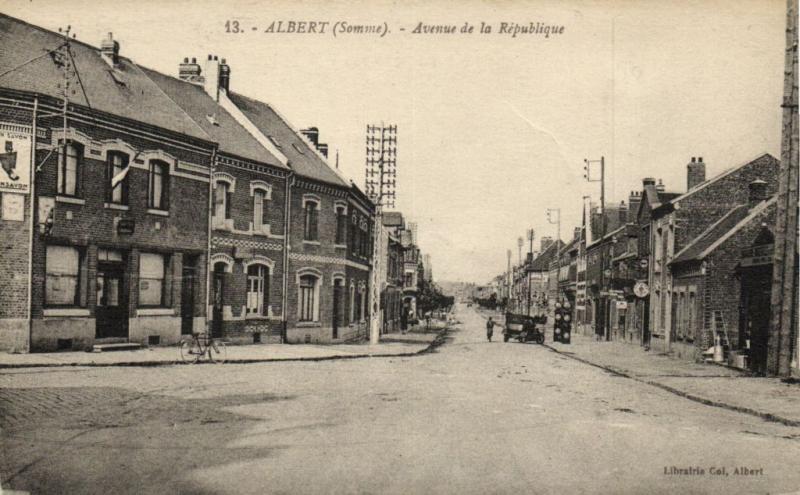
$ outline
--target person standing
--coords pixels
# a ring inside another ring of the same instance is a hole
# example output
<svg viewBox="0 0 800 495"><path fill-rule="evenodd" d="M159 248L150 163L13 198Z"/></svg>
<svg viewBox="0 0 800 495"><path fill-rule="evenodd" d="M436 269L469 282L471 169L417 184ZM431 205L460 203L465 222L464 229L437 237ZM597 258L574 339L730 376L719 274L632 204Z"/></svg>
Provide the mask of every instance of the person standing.
<svg viewBox="0 0 800 495"><path fill-rule="evenodd" d="M486 325L487 337L488 341L491 342L492 340L493 332L493 328L496 324L492 319L492 317L489 317Z"/></svg>

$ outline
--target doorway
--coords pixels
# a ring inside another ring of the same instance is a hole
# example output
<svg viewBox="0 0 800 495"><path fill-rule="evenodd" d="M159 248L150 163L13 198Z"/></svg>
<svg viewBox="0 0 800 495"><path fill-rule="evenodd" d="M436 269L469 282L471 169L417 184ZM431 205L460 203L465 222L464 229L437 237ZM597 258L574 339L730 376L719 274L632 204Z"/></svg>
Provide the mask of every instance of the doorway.
<svg viewBox="0 0 800 495"><path fill-rule="evenodd" d="M194 311L196 284L196 268L197 256L185 257L182 269L181 288L181 335L190 335L193 333L194 321Z"/></svg>
<svg viewBox="0 0 800 495"><path fill-rule="evenodd" d="M343 287L341 278L334 281L333 296L333 319L332 326L333 328L332 339L339 339L339 327L341 323L342 303L342 293Z"/></svg>
<svg viewBox="0 0 800 495"><path fill-rule="evenodd" d="M742 270L741 312L741 322L742 326L740 348L747 348L749 343L749 367L754 373L765 374L767 369L768 342L769 326L771 314L771 298L772 264L750 268Z"/></svg>
<svg viewBox="0 0 800 495"><path fill-rule="evenodd" d="M217 338L222 338L223 312L223 295L225 286L224 279L226 265L223 263L216 263L213 270L212 285L212 295L213 299L212 312L212 322L211 329L212 337Z"/></svg>
<svg viewBox="0 0 800 495"><path fill-rule="evenodd" d="M100 249L98 253L98 263L96 279L96 338L100 339L107 338L128 338L127 289L125 282L125 264L122 252Z"/></svg>

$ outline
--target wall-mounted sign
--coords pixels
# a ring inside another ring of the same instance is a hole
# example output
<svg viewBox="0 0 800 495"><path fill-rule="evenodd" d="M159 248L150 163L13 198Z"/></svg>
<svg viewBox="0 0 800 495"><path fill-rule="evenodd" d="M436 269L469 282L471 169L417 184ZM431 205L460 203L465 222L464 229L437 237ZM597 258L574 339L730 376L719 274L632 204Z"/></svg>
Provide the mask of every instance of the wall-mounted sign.
<svg viewBox="0 0 800 495"><path fill-rule="evenodd" d="M30 127L9 123L0 123L0 191L28 194L30 190L30 169L32 133Z"/></svg>
<svg viewBox="0 0 800 495"><path fill-rule="evenodd" d="M118 234L123 235L130 235L134 233L135 227L135 221L130 218L121 218L118 222L117 226L117 230Z"/></svg>
<svg viewBox="0 0 800 495"><path fill-rule="evenodd" d="M640 260L640 267L643 268L643 269L648 267L648 264L649 262L647 258L644 258Z"/></svg>
<svg viewBox="0 0 800 495"><path fill-rule="evenodd" d="M634 286L633 290L635 295L640 298L646 297L649 293L649 288L646 282L637 282Z"/></svg>
<svg viewBox="0 0 800 495"><path fill-rule="evenodd" d="M627 301L617 301L616 304L616 306L618 310L622 310L627 309L627 305L628 305Z"/></svg>
<svg viewBox="0 0 800 495"><path fill-rule="evenodd" d="M0 193L0 201L2 204L2 213L0 216L3 220L12 221L17 221L21 222L24 221L24 202L25 196L21 194L17 194L5 192L6 193Z"/></svg>

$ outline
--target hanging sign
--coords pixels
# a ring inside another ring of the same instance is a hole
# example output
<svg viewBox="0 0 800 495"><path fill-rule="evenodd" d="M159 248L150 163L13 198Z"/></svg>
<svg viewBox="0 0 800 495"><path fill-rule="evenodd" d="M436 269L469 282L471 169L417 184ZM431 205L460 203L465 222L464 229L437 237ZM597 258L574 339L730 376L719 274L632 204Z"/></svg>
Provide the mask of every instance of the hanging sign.
<svg viewBox="0 0 800 495"><path fill-rule="evenodd" d="M0 192L8 192L26 194L30 193L30 174L31 152L32 132L30 127L11 123L0 123Z"/></svg>
<svg viewBox="0 0 800 495"><path fill-rule="evenodd" d="M635 295L640 298L646 297L649 293L649 288L646 282L637 282L634 286L633 290Z"/></svg>

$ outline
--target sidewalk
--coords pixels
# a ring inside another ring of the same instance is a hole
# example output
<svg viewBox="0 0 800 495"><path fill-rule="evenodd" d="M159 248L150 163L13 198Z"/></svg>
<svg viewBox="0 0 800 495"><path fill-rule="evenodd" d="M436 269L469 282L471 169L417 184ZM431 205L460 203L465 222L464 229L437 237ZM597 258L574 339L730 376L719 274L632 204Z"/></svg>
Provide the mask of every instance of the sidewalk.
<svg viewBox="0 0 800 495"><path fill-rule="evenodd" d="M361 344L313 345L309 344L293 345L284 344L228 345L226 364L290 361L312 361L374 357L392 357L411 356L428 351L442 342L439 337L445 329L439 329L428 333L385 334L378 345ZM156 366L182 364L178 346L154 347L131 351L119 351L95 353L91 352L71 352L16 354L0 353L0 369L7 368L45 367L60 366Z"/></svg>
<svg viewBox="0 0 800 495"><path fill-rule="evenodd" d="M755 377L746 372L718 365L691 362L652 352L647 352L637 345L618 342L596 341L590 337L572 333L571 344L565 345L552 342L552 325L547 331L545 346L555 352L628 378L651 385L700 403L757 416L769 421L775 421L790 426L800 427L800 385L784 382L777 378ZM484 319L489 315L502 324L502 317L493 312L480 311Z"/></svg>

